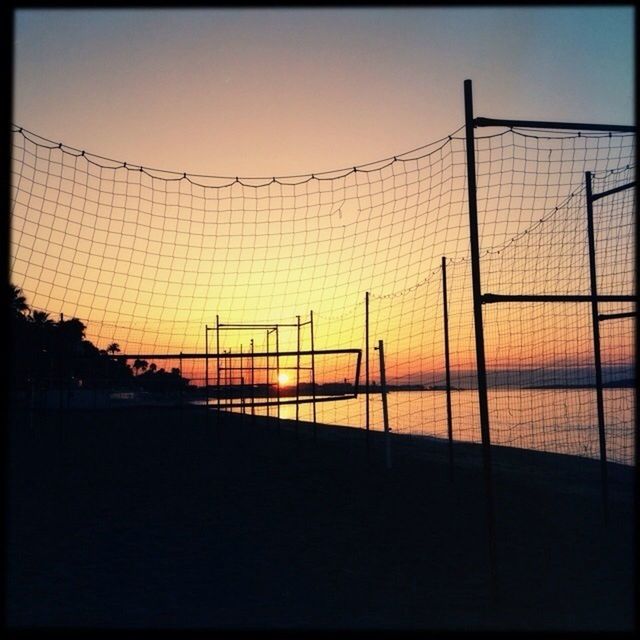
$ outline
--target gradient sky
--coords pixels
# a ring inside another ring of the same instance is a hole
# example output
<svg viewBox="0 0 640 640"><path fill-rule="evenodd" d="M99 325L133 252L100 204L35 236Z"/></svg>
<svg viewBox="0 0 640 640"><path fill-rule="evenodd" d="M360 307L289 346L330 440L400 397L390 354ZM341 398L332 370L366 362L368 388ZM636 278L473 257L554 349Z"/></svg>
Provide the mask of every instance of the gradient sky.
<svg viewBox="0 0 640 640"><path fill-rule="evenodd" d="M267 176L318 172L356 165L395 155L450 134L463 123L463 79L473 79L476 116L630 124L634 122L634 9L630 7L541 7L468 9L464 8L204 10L22 10L15 12L14 123L45 137L107 157L149 167L214 175Z"/></svg>
<svg viewBox="0 0 640 640"><path fill-rule="evenodd" d="M441 139L464 125L463 80L473 79L476 116L620 124L634 123L633 8L615 8L216 10L23 10L16 12L14 124L56 142L133 165L197 174L266 177L319 173L388 158ZM12 276L35 308L82 319L89 326L88 335L100 348L117 341L127 353L203 352L203 328L219 314L223 322L288 322L315 311L317 348L353 347L362 341L364 292L372 295L371 330L386 340L392 377L441 368L440 261L444 254L450 259L450 302L459 352L452 354L458 370L473 366L470 282L464 259L468 252L463 143L460 136L393 168L285 186L203 188L187 180L167 182L127 169L99 169L59 149L40 149L15 134ZM555 143L507 136L479 140L479 197L483 218L481 247L496 252L482 261L485 291L509 293L584 293L586 278L583 211L566 206L537 230L532 225L558 207L589 171L628 165L633 143L616 138L594 147L598 160L579 150L584 142ZM544 313L532 323L508 309L501 316L487 309L487 344L495 363L581 362L590 351L589 315L565 309L550 328ZM617 203L618 218L606 211L615 266L625 263L620 278L628 278L631 248L620 241L633 204ZM627 356L629 329L608 340L620 362Z"/></svg>

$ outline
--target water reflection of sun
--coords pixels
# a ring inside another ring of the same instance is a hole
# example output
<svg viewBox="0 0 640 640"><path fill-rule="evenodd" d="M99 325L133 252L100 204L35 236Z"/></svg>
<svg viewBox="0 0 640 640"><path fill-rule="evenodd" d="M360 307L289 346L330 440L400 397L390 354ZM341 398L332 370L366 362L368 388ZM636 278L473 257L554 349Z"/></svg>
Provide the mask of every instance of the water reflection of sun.
<svg viewBox="0 0 640 640"><path fill-rule="evenodd" d="M279 373L278 376L278 382L279 386L284 386L289 382L289 378L288 374L284 373Z"/></svg>

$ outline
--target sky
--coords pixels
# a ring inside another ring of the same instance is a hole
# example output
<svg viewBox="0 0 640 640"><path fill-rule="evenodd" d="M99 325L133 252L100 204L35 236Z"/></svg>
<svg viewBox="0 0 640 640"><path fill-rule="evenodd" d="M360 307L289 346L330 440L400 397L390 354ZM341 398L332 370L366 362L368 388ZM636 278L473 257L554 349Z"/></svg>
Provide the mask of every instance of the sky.
<svg viewBox="0 0 640 640"><path fill-rule="evenodd" d="M15 12L13 123L47 138L110 158L154 168L224 176L275 176L327 171L387 158L444 137L463 124L463 80L472 78L476 116L630 124L634 121L634 9L630 7L577 7L344 9L66 10L26 9Z"/></svg>
<svg viewBox="0 0 640 640"><path fill-rule="evenodd" d="M106 10L20 10L15 13L13 124L58 143L132 165L196 175L263 177L302 175L353 167L398 155L447 137L464 124L463 81L473 80L475 116L628 125L634 123L634 10L629 7L514 8ZM15 134L11 271L32 307L79 318L89 326L88 335L100 348L115 341L130 353L203 351L203 326L221 322L287 322L316 313L317 348L361 347L364 293L372 294L372 328L387 340L395 378L442 368L440 259L450 258L451 296L460 351L455 364L462 369L474 366L469 275L463 257L468 249L464 141L456 139L391 167L329 181L313 180L294 186L204 188L189 181L164 181L123 168L99 168L66 152L35 145ZM484 282L495 292L512 293L587 292L585 254L575 248L584 238L583 211L569 205L539 228L533 228L597 167L583 144L510 138L485 139L478 160L483 229L480 248L496 251L484 261ZM576 363L590 357L589 315L569 311L548 330L548 314L539 314L535 332L526 317L494 316L486 337L496 364ZM625 166L634 155L628 138L608 140L597 148L598 167ZM617 200L617 231L606 238L617 260L630 256L633 246L621 240L633 204ZM618 346L612 357L628 361L629 327L607 342ZM564 321L574 333L568 340Z"/></svg>

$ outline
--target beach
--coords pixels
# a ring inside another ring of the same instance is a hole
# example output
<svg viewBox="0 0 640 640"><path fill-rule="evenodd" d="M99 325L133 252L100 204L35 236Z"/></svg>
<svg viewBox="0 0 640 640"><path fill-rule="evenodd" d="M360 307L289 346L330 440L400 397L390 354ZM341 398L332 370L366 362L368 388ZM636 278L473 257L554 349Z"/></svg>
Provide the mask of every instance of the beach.
<svg viewBox="0 0 640 640"><path fill-rule="evenodd" d="M8 539L7 623L10 628L96 628L536 630L632 630L635 622L634 492L635 468L609 465L609 521L605 527L602 514L599 461L502 447L492 447L498 591L491 592L481 448L476 444L455 444L452 478L446 441L393 434L391 441L391 470L385 463L384 433L370 433L368 448L364 430L317 425L306 423L218 413L197 408L142 407L92 411L13 412L8 430Z"/></svg>

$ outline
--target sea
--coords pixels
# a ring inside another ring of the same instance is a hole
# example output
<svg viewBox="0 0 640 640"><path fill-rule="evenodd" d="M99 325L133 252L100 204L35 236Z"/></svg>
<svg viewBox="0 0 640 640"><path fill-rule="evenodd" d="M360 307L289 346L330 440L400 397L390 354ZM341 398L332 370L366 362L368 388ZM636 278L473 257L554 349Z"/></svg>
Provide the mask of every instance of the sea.
<svg viewBox="0 0 640 640"><path fill-rule="evenodd" d="M488 389L490 438L492 444L600 459L601 455L595 389L527 389L510 387ZM446 390L417 390L413 391L390 391L387 395L389 426L392 433L448 439L450 421L453 441L481 442L478 397L477 390L451 390L451 420L448 419ZM604 402L606 455L608 461L626 465L635 465L635 391L630 388L605 388L603 392ZM366 396L361 394L356 398L315 402L315 419L317 423L366 428ZM253 408L256 414L305 421L314 421L314 408L310 397L301 397L302 403ZM382 395L377 393L369 395L369 429L384 430ZM242 411L236 398L234 411ZM249 413L253 410L246 406L243 411Z"/></svg>

